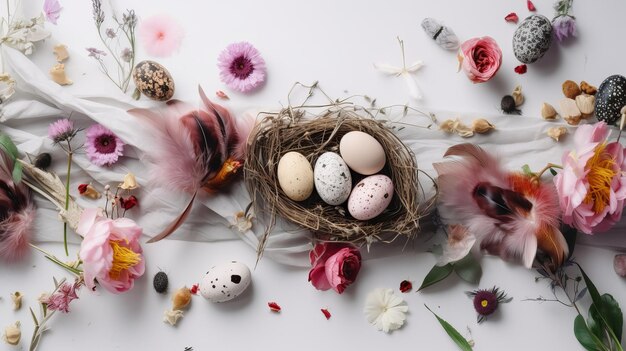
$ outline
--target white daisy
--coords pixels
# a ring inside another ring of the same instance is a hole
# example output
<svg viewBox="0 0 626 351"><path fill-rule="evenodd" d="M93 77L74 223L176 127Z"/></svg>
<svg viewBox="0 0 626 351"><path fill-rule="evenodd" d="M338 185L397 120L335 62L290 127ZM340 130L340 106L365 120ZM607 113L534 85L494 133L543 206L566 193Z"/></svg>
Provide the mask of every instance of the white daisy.
<svg viewBox="0 0 626 351"><path fill-rule="evenodd" d="M388 333L393 330L399 329L403 325L406 318L405 314L408 310L408 306L401 297L395 296L392 289L376 289L367 296L364 311L368 321L378 329Z"/></svg>

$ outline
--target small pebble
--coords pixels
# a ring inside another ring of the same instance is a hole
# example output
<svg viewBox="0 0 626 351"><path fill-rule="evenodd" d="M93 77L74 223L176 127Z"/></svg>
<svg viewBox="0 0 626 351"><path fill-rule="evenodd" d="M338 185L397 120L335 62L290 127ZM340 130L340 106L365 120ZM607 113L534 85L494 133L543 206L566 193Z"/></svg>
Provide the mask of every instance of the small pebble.
<svg viewBox="0 0 626 351"><path fill-rule="evenodd" d="M543 102L542 106L541 111L542 118L546 120L553 120L557 118L557 113L554 107L548 103Z"/></svg>
<svg viewBox="0 0 626 351"><path fill-rule="evenodd" d="M507 95L502 98L501 103L501 108L504 113L509 114L517 114L517 115L521 114L521 111L516 108L516 102L513 96L509 95Z"/></svg>
<svg viewBox="0 0 626 351"><path fill-rule="evenodd" d="M153 282L153 286L156 292L159 293L164 293L167 291L168 285L168 277L166 273L162 271L159 271L154 277Z"/></svg>
<svg viewBox="0 0 626 351"><path fill-rule="evenodd" d="M582 93L580 88L576 82L570 80L566 80L562 85L562 89L563 93L567 98L574 99L579 95Z"/></svg>
<svg viewBox="0 0 626 351"><path fill-rule="evenodd" d="M585 93L590 95L594 95L597 93L597 89L596 87L591 85L585 81L583 81L580 83L580 87L581 91Z"/></svg>

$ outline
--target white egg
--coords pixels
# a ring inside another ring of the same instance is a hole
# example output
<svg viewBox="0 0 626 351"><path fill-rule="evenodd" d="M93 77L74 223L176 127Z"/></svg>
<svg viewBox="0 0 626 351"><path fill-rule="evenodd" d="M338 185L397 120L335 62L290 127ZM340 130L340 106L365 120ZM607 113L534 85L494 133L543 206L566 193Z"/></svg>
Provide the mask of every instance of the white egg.
<svg viewBox="0 0 626 351"><path fill-rule="evenodd" d="M342 158L349 167L356 172L365 175L371 175L380 172L386 164L386 155L382 146L375 138L368 134L360 131L353 131L344 135L340 141L340 153Z"/></svg>
<svg viewBox="0 0 626 351"><path fill-rule="evenodd" d="M394 191L394 187L391 179L384 175L373 175L363 179L354 187L348 201L348 208L349 212L355 219L362 220L368 220L374 218L382 213L389 205L392 199Z"/></svg>
<svg viewBox="0 0 626 351"><path fill-rule="evenodd" d="M251 280L251 274L249 269L245 264L234 261L228 263L215 266L209 269L199 285L199 289L202 296L212 302L219 303L231 300L242 294L250 284Z"/></svg>
<svg viewBox="0 0 626 351"><path fill-rule="evenodd" d="M342 158L338 154L331 152L326 152L317 159L314 170L314 179L317 192L323 201L330 205L339 205L345 202L348 198L350 194L352 186L352 182L350 170Z"/></svg>
<svg viewBox="0 0 626 351"><path fill-rule="evenodd" d="M312 167L306 158L301 154L297 152L289 152L281 157L277 169L277 178L280 186L286 196L295 201L304 201L310 196L313 191L314 186L313 173Z"/></svg>

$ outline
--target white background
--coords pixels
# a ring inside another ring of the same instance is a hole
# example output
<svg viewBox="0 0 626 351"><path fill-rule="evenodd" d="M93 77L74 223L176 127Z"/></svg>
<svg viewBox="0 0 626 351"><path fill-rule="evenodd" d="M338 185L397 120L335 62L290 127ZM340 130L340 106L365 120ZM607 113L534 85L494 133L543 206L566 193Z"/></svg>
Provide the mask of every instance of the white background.
<svg viewBox="0 0 626 351"><path fill-rule="evenodd" d="M396 36L405 40L407 62L422 59L426 65L416 76L425 96L424 107L480 114L497 114L500 98L521 83L526 94L523 117L510 116L509 133L537 122L542 101L557 105L561 96L561 84L565 79L586 80L597 86L606 76L623 72L624 1L576 1L574 7L580 36L564 45L555 45L539 63L529 66L527 75L514 74L516 64L510 43L516 25L504 22L504 16L515 10L522 19L528 14L525 1L390 1L386 2L334 1L212 1L208 2L136 1L112 2L118 11L133 7L141 18L167 12L183 25L186 35L178 55L158 60L170 70L177 82L176 98L196 102L198 83L209 93L221 88L232 97L226 105L238 113L250 107L268 106L276 108L286 104L286 94L293 83L318 81L329 94L340 97L348 93L363 93L376 98L381 106L409 101L404 82L373 70L372 63L402 64ZM256 252L239 240L211 243L168 241L146 246L147 272L132 291L120 296L82 292L69 315L56 315L41 345L41 350L76 349L103 350L181 350L190 345L196 350L231 349L371 350L386 349L452 350L456 349L432 315L423 306L424 302L468 337L468 326L479 350L581 350L573 334L574 310L555 303L522 302L524 298L552 297L546 283L534 283L535 272L489 257L482 260L484 273L480 287L501 286L515 301L502 307L494 318L478 326L471 302L462 292L476 288L454 277L422 293L403 294L410 307L406 327L387 336L368 325L362 312L366 293L379 286L397 289L401 280L408 279L417 287L434 262L433 255L422 252L426 246L409 244L402 252L402 244L377 249L372 258L365 261L357 282L342 295L316 291L307 281L308 269L288 267L265 258L253 272L253 284L246 294L234 302L214 305L196 296L186 316L175 329L161 321L163 310L170 307L168 297L156 294L151 287L152 276L161 268L170 275L171 289L198 282L209 266L235 259L254 267ZM66 89L73 94L109 92L115 89L99 75L94 61L89 61L83 48L100 44L92 20L90 1L65 1L58 26L47 25L53 32L52 39L40 46L32 59L45 71L55 62L50 48L59 41L69 46L74 55L66 67L75 84ZM24 333L20 348L27 349L32 327L27 307L36 305L36 296L52 287L52 276L61 277L64 273L35 253L29 261L16 266L0 266L0 327L20 319ZM490 83L475 85L458 72L456 54L439 49L422 31L419 24L425 16L438 18L453 28L462 40L490 34L501 45L504 57L501 70ZM258 92L246 96L230 91L219 82L216 61L220 51L230 42L248 40L260 50L268 65L268 84ZM626 305L626 282L615 275L611 264L615 251L579 246L574 254L602 291L612 293L625 309ZM9 293L17 289L25 294L24 306L19 312L12 312ZM551 1L534 1L539 13L552 17ZM25 13L39 12L39 1L23 1ZM267 301L277 301L284 311L277 315L268 311ZM517 166L534 160L530 151L524 159L506 161ZM47 244L43 246L61 256L61 244ZM327 322L319 308L328 308L333 317ZM543 138L539 128L530 137ZM138 58L147 58L140 45ZM554 151L553 161L560 160L560 152ZM0 349L14 349L2 343ZM446 142L461 142L452 138Z"/></svg>

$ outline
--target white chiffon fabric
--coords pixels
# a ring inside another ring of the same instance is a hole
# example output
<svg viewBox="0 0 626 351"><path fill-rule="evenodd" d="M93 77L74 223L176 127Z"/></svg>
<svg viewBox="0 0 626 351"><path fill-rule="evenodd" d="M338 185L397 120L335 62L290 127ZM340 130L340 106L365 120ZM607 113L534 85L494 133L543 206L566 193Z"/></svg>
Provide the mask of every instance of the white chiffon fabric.
<svg viewBox="0 0 626 351"><path fill-rule="evenodd" d="M188 200L188 196L151 187L147 182L151 168L142 158L147 149L159 142L140 121L126 112L131 108L155 106L152 102L136 101L116 90L98 90L78 95L69 94L65 88L53 82L31 60L12 48L1 46L5 66L17 82L16 93L11 99L0 106L0 130L13 138L21 152L33 155L49 151L53 156L53 169L64 180L66 175L65 154L47 138L47 125L59 118L70 116L81 129L97 122L112 130L127 144L124 157L112 167L99 167L91 164L84 153L78 153L74 159L70 189L75 190L79 184L91 182L101 190L105 184L119 184L126 173L133 172L142 186L137 194L141 205L129 215L143 227L145 235L154 235L178 215ZM432 112L439 121L450 118L459 118L469 125L474 118L485 117L496 126L497 130L488 135L479 135L466 139L440 131L434 124L429 128L422 127L430 123L427 117L412 115L396 120L397 134L416 155L419 168L432 177L436 176L431 163L440 161L447 148L461 142L473 142L498 155L507 169L518 169L525 164L538 171L549 162L559 163L564 150L572 147L573 137L567 137L558 143L546 136L546 131L556 124L537 117L524 116L490 115L475 116L443 111ZM242 182L238 182L228 192L211 196L203 194L198 198L188 219L170 238L188 241L242 240L255 250L265 230L263 217L255 221L252 229L241 233L234 225L235 214L246 209L250 202L250 197ZM264 256L288 265L307 266L311 246L307 231L279 219L266 245ZM57 218L57 211L46 201L37 199L38 210L36 241L62 242L62 224ZM622 249L626 248L626 219L608 233L593 236L579 235L579 243ZM76 199L82 207L104 206L102 202L80 198ZM432 194L433 189L431 180L421 175L421 182L428 194ZM78 243L78 237L70 234L71 242ZM568 127L571 134L575 131L575 127ZM388 251L383 249L376 252L382 254Z"/></svg>

